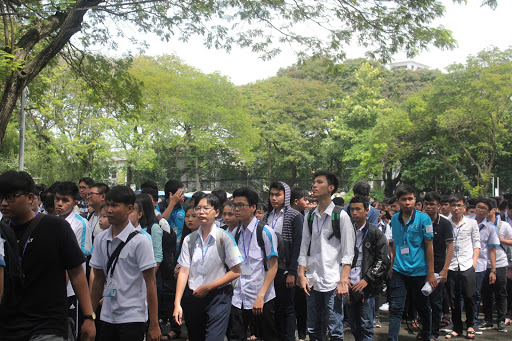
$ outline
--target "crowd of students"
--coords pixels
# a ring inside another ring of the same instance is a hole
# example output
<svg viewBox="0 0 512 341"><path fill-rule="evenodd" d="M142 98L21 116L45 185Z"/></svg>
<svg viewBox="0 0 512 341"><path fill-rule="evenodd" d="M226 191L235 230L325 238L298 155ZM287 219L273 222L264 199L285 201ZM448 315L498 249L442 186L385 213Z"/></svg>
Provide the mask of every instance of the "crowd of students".
<svg viewBox="0 0 512 341"><path fill-rule="evenodd" d="M333 197L339 187L335 174L325 171L315 171L311 189L290 188L285 182L269 184L268 203L261 202L257 192L247 187L236 189L228 199L226 191L198 192L187 199L181 181L169 180L164 186L164 200L159 198L157 184L151 180L142 184L139 195L127 186L109 186L86 177L74 182L58 182L49 187L38 184L25 172L8 171L0 175L0 211L3 216L0 225L0 340L60 341L70 339L131 341L173 339L180 337L182 328L186 328L189 340L295 340L297 335L300 340L343 340L347 322L356 340L373 340L374 328L380 328L379 309L387 300L389 308L388 340L397 340L403 318L412 318L419 329L417 339L436 340L444 331L446 339L464 336L470 339L494 326L494 309L497 330L505 333L511 317L512 275L512 219L508 214L512 195L496 198L481 197L468 199L458 194L442 197L433 191L420 197L411 185L399 185L395 196L382 202L370 200L370 185L361 181L353 186L354 195L346 205L341 197ZM478 321L481 306L485 319ZM462 310L467 318L463 325Z"/></svg>

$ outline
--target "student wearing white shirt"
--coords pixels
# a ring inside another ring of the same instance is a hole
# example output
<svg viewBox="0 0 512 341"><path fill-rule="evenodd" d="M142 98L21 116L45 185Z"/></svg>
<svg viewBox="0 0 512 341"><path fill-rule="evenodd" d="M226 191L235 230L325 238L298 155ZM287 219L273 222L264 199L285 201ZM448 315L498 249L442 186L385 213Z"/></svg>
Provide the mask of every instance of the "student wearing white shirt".
<svg viewBox="0 0 512 341"><path fill-rule="evenodd" d="M331 195L335 192L338 186L338 180L332 172L319 171L314 174L312 189L313 198L318 201L318 205L311 213L314 220L311 233L309 229L308 218L304 222L300 254L298 260L299 266L298 271L299 285L305 292L307 296L307 328L311 341L324 340L324 325L327 325L330 340L343 340L343 297L348 294L348 283L351 266L354 257L355 237L355 232L348 215L343 209L339 215L340 226L332 226L332 217L335 206L331 199ZM336 228L340 228L340 240L333 235ZM324 316L328 318L326 322Z"/></svg>
<svg viewBox="0 0 512 341"><path fill-rule="evenodd" d="M466 315L467 338L471 339L475 337L474 322L475 303L474 298L476 287L475 271L480 250L480 236L477 224L475 220L464 216L465 210L465 200L462 195L456 194L450 198L451 219L449 219L452 225L454 232L454 253L449 268L447 286L452 314L453 330L450 334L446 335L447 339L458 337L462 335L463 327L461 312L461 295L463 296Z"/></svg>
<svg viewBox="0 0 512 341"><path fill-rule="evenodd" d="M246 187L237 189L232 194L235 217L242 222L235 238L244 261L241 266L241 274L238 285L235 289L232 300L231 317L231 340L247 340L246 334L249 323L252 320L257 328L262 331L262 338L266 341L279 340L275 317L275 291L273 283L278 268L277 257L277 238L273 230L267 226L262 226L255 216L258 199L258 194L252 189Z"/></svg>
<svg viewBox="0 0 512 341"><path fill-rule="evenodd" d="M147 341L156 341L160 339L161 333L158 321L158 310L155 271L156 264L151 241L136 230L129 220L129 216L132 211L135 200L135 194L128 186L114 186L106 196L107 208L107 216L111 227L98 235L95 239L90 265L94 272L94 278L91 290L91 298L94 311L103 295L104 300L102 305L101 318L103 322L100 341L122 340L127 341L143 341L149 312L149 325Z"/></svg>
<svg viewBox="0 0 512 341"><path fill-rule="evenodd" d="M223 340L227 330L231 306L232 282L240 276L242 258L234 239L231 235L216 225L215 220L220 212L218 199L215 195L209 194L196 202L195 210L200 221L199 229L184 238L178 263L181 265L178 277L173 316L177 323L181 325L183 312L181 302L187 281L189 286L193 293L184 309L188 311L187 326L190 333L188 336L191 341L200 341L205 340L210 341ZM219 249L223 256L219 254Z"/></svg>
<svg viewBox="0 0 512 341"><path fill-rule="evenodd" d="M88 217L92 232L92 236L93 240L102 230L100 226L99 221L101 217L101 208L105 203L105 197L109 190L109 186L103 183L95 183L91 186L87 195L88 205L94 210Z"/></svg>

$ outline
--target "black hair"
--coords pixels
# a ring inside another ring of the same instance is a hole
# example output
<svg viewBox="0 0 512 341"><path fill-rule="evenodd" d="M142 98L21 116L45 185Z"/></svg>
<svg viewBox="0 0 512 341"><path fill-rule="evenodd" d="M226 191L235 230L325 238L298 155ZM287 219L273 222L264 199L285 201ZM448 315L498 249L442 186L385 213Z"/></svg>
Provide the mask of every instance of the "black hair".
<svg viewBox="0 0 512 341"><path fill-rule="evenodd" d="M426 193L424 197L424 201L433 202L437 202L439 205L441 202L441 197L437 192L433 191Z"/></svg>
<svg viewBox="0 0 512 341"><path fill-rule="evenodd" d="M201 200L206 199L207 203L208 204L212 206L214 210L220 210L220 204L219 200L217 196L213 194L206 194L199 198L195 201L194 207L198 207L197 206Z"/></svg>
<svg viewBox="0 0 512 341"><path fill-rule="evenodd" d="M94 184L90 186L90 188L95 187L98 189L98 193L101 194L107 194L109 192L110 188L107 184L103 183L94 183Z"/></svg>
<svg viewBox="0 0 512 341"><path fill-rule="evenodd" d="M506 193L504 194L503 195L503 200L505 200L509 202L512 202L512 193Z"/></svg>
<svg viewBox="0 0 512 341"><path fill-rule="evenodd" d="M491 204L491 207L490 205L491 210L497 208L497 200L495 198L491 197L490 199L489 197L489 200Z"/></svg>
<svg viewBox="0 0 512 341"><path fill-rule="evenodd" d="M68 182L62 182L58 184L55 188L55 194L58 194L66 196L70 196L74 200L78 200L79 198L79 190L77 185L73 182L66 181Z"/></svg>
<svg viewBox="0 0 512 341"><path fill-rule="evenodd" d="M143 192L145 190L143 189L148 189L148 188L156 190L158 193L158 186L156 182L150 180L145 182L144 182L140 187Z"/></svg>
<svg viewBox="0 0 512 341"><path fill-rule="evenodd" d="M81 179L80 177L78 184L79 182L79 184L83 182L84 183L90 187L91 187L92 184L94 184L94 180L90 177L82 177Z"/></svg>
<svg viewBox="0 0 512 341"><path fill-rule="evenodd" d="M451 196L447 195L443 195L442 197L441 195L441 201L439 202L440 204L445 203L450 203L451 199Z"/></svg>
<svg viewBox="0 0 512 341"><path fill-rule="evenodd" d="M332 200L335 205L340 206L344 206L345 202L344 198L340 197L334 197L336 198L332 198L334 199Z"/></svg>
<svg viewBox="0 0 512 341"><path fill-rule="evenodd" d="M412 185L404 184L403 184L398 186L395 192L395 194L397 198L398 199L404 195L409 194L413 194L413 195L416 199L417 193L416 195L416 190Z"/></svg>
<svg viewBox="0 0 512 341"><path fill-rule="evenodd" d="M164 187L165 197L167 199L169 198L169 194L175 194L177 190L184 187L183 183L177 180L171 180L167 181Z"/></svg>
<svg viewBox="0 0 512 341"><path fill-rule="evenodd" d="M224 209L224 207L228 206L232 206L233 204L233 203L232 199L229 199L225 201L221 206L222 209Z"/></svg>
<svg viewBox="0 0 512 341"><path fill-rule="evenodd" d="M338 187L338 180L334 173L327 171L319 170L321 171L316 171L313 175L313 179L315 179L320 176L325 176L327 180L329 186L332 185L334 186L334 190L330 193L331 195L337 191Z"/></svg>
<svg viewBox="0 0 512 341"><path fill-rule="evenodd" d="M194 206L192 201L188 201L183 204L183 207L185 214L188 210L193 209L194 209Z"/></svg>
<svg viewBox="0 0 512 341"><path fill-rule="evenodd" d="M282 192L285 193L285 189L284 185L280 182L276 182L278 181L271 183L271 185L269 187L269 194L271 189L276 189L280 191L284 191Z"/></svg>
<svg viewBox="0 0 512 341"><path fill-rule="evenodd" d="M115 186L107 193L106 198L107 203L109 201L117 203L122 203L126 205L134 205L136 197L135 193L133 191L130 187L122 185L119 185Z"/></svg>
<svg viewBox="0 0 512 341"><path fill-rule="evenodd" d="M38 196L39 195L43 192L48 189L48 186L46 184L42 183L39 183L35 185Z"/></svg>
<svg viewBox="0 0 512 341"><path fill-rule="evenodd" d="M28 173L23 171L19 171L9 170L0 175L0 194L8 194L13 193L19 191L26 193L34 193L35 189L35 183L32 177Z"/></svg>
<svg viewBox="0 0 512 341"><path fill-rule="evenodd" d="M387 202L388 205L392 205L396 203L398 199L397 200L397 196L393 196L389 198Z"/></svg>
<svg viewBox="0 0 512 341"><path fill-rule="evenodd" d="M220 207L223 207L225 202L227 201L227 193L225 190L221 189L216 189L211 192L211 194L215 195L219 200Z"/></svg>
<svg viewBox="0 0 512 341"><path fill-rule="evenodd" d="M262 201L259 201L256 206L257 206L256 209L261 209L265 212L269 211L268 210L268 208L267 204Z"/></svg>
<svg viewBox="0 0 512 341"><path fill-rule="evenodd" d="M257 205L259 197L258 198L258 193L251 188L247 187L237 188L233 193L232 196L233 199L237 197L244 197L247 199L249 206Z"/></svg>
<svg viewBox="0 0 512 341"><path fill-rule="evenodd" d="M290 205L294 204L295 199L296 200L299 200L305 197L307 197L309 196L309 192L305 189L300 187L296 187L291 190L290 201Z"/></svg>
<svg viewBox="0 0 512 341"><path fill-rule="evenodd" d="M390 213L386 210L381 210L381 211L385 217L389 220L392 218Z"/></svg>
<svg viewBox="0 0 512 341"><path fill-rule="evenodd" d="M200 200L206 196L206 193L205 193L201 191L198 191L194 193L191 198L192 201L194 206L198 206L197 205L199 201Z"/></svg>
<svg viewBox="0 0 512 341"><path fill-rule="evenodd" d="M467 198L467 203L468 207L471 206L476 206L476 205L478 202L478 198L472 197L468 199Z"/></svg>
<svg viewBox="0 0 512 341"><path fill-rule="evenodd" d="M369 208L369 200L367 196L360 195L356 195L350 200L350 204L361 203L362 203L365 209L365 210Z"/></svg>
<svg viewBox="0 0 512 341"><path fill-rule="evenodd" d="M450 199L450 203L455 203L453 202L462 201L465 205L466 203L466 201L463 195L459 193L454 193L456 194L451 195Z"/></svg>
<svg viewBox="0 0 512 341"><path fill-rule="evenodd" d="M153 203L151 199L148 194L140 194L136 196L135 204L140 207L138 208L142 211L143 215L139 221L141 227L145 227L149 230L154 224L158 224L158 221L155 215Z"/></svg>
<svg viewBox="0 0 512 341"><path fill-rule="evenodd" d="M354 184L353 189L354 196L358 195L365 196L369 196L371 189L371 188L368 182L364 181L359 181Z"/></svg>
<svg viewBox="0 0 512 341"><path fill-rule="evenodd" d="M146 187L142 189L141 193L147 194L152 197L154 202L157 203L159 198L158 197L158 191L153 188L149 187Z"/></svg>
<svg viewBox="0 0 512 341"><path fill-rule="evenodd" d="M498 207L500 211L501 212L502 212L506 211L509 207L509 202L506 200L504 200L499 203Z"/></svg>

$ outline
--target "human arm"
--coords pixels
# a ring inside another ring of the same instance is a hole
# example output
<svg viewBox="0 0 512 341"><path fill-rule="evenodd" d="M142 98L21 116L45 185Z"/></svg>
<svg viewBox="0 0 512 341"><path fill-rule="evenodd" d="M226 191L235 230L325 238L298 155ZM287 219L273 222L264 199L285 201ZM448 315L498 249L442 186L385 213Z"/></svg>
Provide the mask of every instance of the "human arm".
<svg viewBox="0 0 512 341"><path fill-rule="evenodd" d="M173 316L177 324L181 326L182 320L183 310L181 306L181 302L186 284L188 280L190 268L182 266L179 270L176 287L176 292L174 304L174 309Z"/></svg>
<svg viewBox="0 0 512 341"><path fill-rule="evenodd" d="M488 246L489 256L490 263L491 267L491 270L489 276L489 284L494 284L496 280L496 246Z"/></svg>
<svg viewBox="0 0 512 341"><path fill-rule="evenodd" d="M341 299L341 296L344 295L348 294L348 280L350 273L351 265L349 264L343 264L340 278L340 282L339 282L337 287L336 296Z"/></svg>
<svg viewBox="0 0 512 341"><path fill-rule="evenodd" d="M159 266L163 259L163 249L162 245L163 233L163 229L157 224L153 224L151 227L151 234L154 257L157 264L156 266L155 273L158 271Z"/></svg>
<svg viewBox="0 0 512 341"><path fill-rule="evenodd" d="M437 280L434 271L434 259L433 244L433 240L431 239L429 240L425 239L424 241L425 251L425 255L427 260L428 266L428 270L426 279L430 284L433 290L437 287Z"/></svg>
<svg viewBox="0 0 512 341"><path fill-rule="evenodd" d="M473 222L471 235L473 250L473 268L476 269L477 263L479 256L481 246L480 241L480 234L479 229L477 223L473 219L472 224Z"/></svg>
<svg viewBox="0 0 512 341"><path fill-rule="evenodd" d="M158 305L156 284L155 271L154 267L142 271L143 276L146 284L147 295L147 299L149 315L149 324L147 340L151 341L158 341L161 337L161 333L158 318Z"/></svg>
<svg viewBox="0 0 512 341"><path fill-rule="evenodd" d="M253 306L253 315L261 315L263 312L264 298L268 290L272 284L277 273L278 267L277 256L272 256L268 261L268 270L265 277L263 284L257 296Z"/></svg>
<svg viewBox="0 0 512 341"><path fill-rule="evenodd" d="M223 276L216 280L208 284L199 287L193 291L193 295L199 298L203 298L211 291L218 288L226 285L239 277L241 273L241 269L240 264L238 264L230 268L230 271L226 272Z"/></svg>
<svg viewBox="0 0 512 341"><path fill-rule="evenodd" d="M167 220L168 220L174 208L180 201L183 196L184 192L182 188L179 188L174 194L170 193L169 192L168 205L167 207L161 215Z"/></svg>
<svg viewBox="0 0 512 341"><path fill-rule="evenodd" d="M453 256L454 250L454 244L453 239L449 240L446 240L446 253L445 264L444 262L443 268L439 274L441 278L440 282L444 283L446 282L450 264Z"/></svg>
<svg viewBox="0 0 512 341"><path fill-rule="evenodd" d="M366 273L362 274L362 280L352 286L352 290L357 291L361 291L370 283L381 283L385 274L389 267L390 262L389 257L389 253L388 242L384 234L379 229L375 229L376 242L373 247L374 253L374 258L373 262L369 267Z"/></svg>
<svg viewBox="0 0 512 341"><path fill-rule="evenodd" d="M298 276L299 286L309 297L311 289L310 288L309 283L306 276L305 275L305 266L299 265L298 268Z"/></svg>
<svg viewBox="0 0 512 341"><path fill-rule="evenodd" d="M105 272L101 269L91 268L92 272L94 272L94 277L93 281L91 285L90 291L92 306L93 311L96 311L98 305L100 300L101 299L103 294L104 284L106 280Z"/></svg>
<svg viewBox="0 0 512 341"><path fill-rule="evenodd" d="M67 270L72 286L84 316L93 315L93 311L86 278L84 270L82 265L79 265L71 269ZM85 319L82 325L81 330L81 340L94 340L96 335L96 330L94 322L92 319Z"/></svg>
<svg viewBox="0 0 512 341"><path fill-rule="evenodd" d="M299 212L294 218L292 222L292 241L291 246L289 263L287 269L288 274L286 278L286 288L293 288L295 284L297 275L298 263L298 258L300 254L302 237L302 230L304 221L303 217Z"/></svg>
<svg viewBox="0 0 512 341"><path fill-rule="evenodd" d="M391 279L393 272L393 267L395 256L395 251L396 253L394 241L391 239L387 242L389 243L390 257L389 276L390 280Z"/></svg>
<svg viewBox="0 0 512 341"><path fill-rule="evenodd" d="M298 270L297 274L299 287L309 296L310 292L310 287L307 279L305 275L306 268L307 264L307 257L308 248L310 244L311 240L311 236L309 232L307 217L304 221L302 229L302 236L299 256L298 261Z"/></svg>

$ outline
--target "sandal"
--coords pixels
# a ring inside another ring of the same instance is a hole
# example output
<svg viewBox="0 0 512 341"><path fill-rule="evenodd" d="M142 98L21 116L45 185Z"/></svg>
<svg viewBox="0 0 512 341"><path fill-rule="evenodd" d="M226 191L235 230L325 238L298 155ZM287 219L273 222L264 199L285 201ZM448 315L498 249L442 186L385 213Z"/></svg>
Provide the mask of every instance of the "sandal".
<svg viewBox="0 0 512 341"><path fill-rule="evenodd" d="M412 327L414 328L418 328L419 330L420 326L418 320L413 320L412 323Z"/></svg>
<svg viewBox="0 0 512 341"><path fill-rule="evenodd" d="M161 340L171 340L176 339L180 337L181 336L173 331L171 331L166 335L162 336Z"/></svg>
<svg viewBox="0 0 512 341"><path fill-rule="evenodd" d="M467 334L466 338L469 339L475 339L475 330L472 328L470 328L474 330L469 330L469 329L468 327Z"/></svg>
<svg viewBox="0 0 512 341"><path fill-rule="evenodd" d="M445 335L445 339L449 339L458 338L462 336L457 333L453 331L449 333L450 334Z"/></svg>
<svg viewBox="0 0 512 341"><path fill-rule="evenodd" d="M447 325L451 324L450 318L448 317L443 317L440 324L440 327L446 327Z"/></svg>

